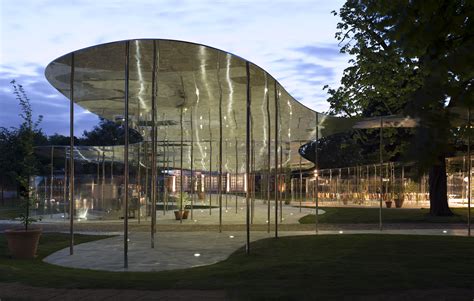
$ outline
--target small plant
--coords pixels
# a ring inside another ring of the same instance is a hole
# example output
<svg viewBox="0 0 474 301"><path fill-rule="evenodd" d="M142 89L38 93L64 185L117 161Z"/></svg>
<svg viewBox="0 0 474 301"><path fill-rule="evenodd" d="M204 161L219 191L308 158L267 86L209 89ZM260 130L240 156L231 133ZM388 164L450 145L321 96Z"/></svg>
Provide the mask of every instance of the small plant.
<svg viewBox="0 0 474 301"><path fill-rule="evenodd" d="M179 205L179 210L182 211L189 208L191 201L190 197L187 192L183 192L178 194L177 193L176 200ZM182 202L181 200L182 197Z"/></svg>
<svg viewBox="0 0 474 301"><path fill-rule="evenodd" d="M20 194L20 199L23 200L21 205L20 208L23 212L19 214L18 218L23 225L26 231L28 230L28 226L33 223L39 221L41 221L41 218L34 218L29 215L30 208L35 204L36 200L33 195L27 196L27 192L25 191L21 191ZM22 188L23 187L27 187L23 185L25 184L20 184Z"/></svg>
<svg viewBox="0 0 474 301"><path fill-rule="evenodd" d="M23 121L19 128L14 129L18 139L16 150L20 159L18 163L18 167L15 171L15 178L18 184L20 199L22 202L21 207L23 212L18 216L24 226L24 229L6 229L4 233L8 243L8 248L13 258L24 259L30 259L35 258L40 237L42 232L41 228L29 229L29 225L37 220L30 216L30 209L34 201L30 179L37 173L37 161L34 152L34 143L36 135L40 133L38 126L42 119L41 115L35 123L33 117L31 105L26 93L21 85L17 85L14 79L11 83L13 87L13 92L19 102L21 109L21 113L19 114Z"/></svg>
<svg viewBox="0 0 474 301"><path fill-rule="evenodd" d="M190 199L189 195L185 192L180 192L182 193L177 193L174 197L175 201L177 204L177 210L174 211L175 216L176 220L178 220L182 221L183 219L187 219L188 215L188 210L190 203Z"/></svg>
<svg viewBox="0 0 474 301"><path fill-rule="evenodd" d="M176 204L176 210L183 210L188 209L190 208L191 198L188 193L184 192L183 193L177 192L176 193L170 196L171 200ZM181 201L181 195L182 197L182 204Z"/></svg>
<svg viewBox="0 0 474 301"><path fill-rule="evenodd" d="M19 102L21 108L21 112L19 115L23 121L18 129L19 143L19 150L21 153L22 159L20 163L20 168L17 174L16 178L19 185L20 194L20 198L23 202L21 207L25 213L20 214L19 217L25 228L26 232L29 225L37 220L29 216L30 209L34 202L32 191L32 187L30 185L30 179L37 171L36 167L37 163L34 153L34 142L35 134L39 131L38 127L42 120L41 114L35 122L33 118L32 108L28 97L22 85L17 84L15 80L12 80L13 93Z"/></svg>

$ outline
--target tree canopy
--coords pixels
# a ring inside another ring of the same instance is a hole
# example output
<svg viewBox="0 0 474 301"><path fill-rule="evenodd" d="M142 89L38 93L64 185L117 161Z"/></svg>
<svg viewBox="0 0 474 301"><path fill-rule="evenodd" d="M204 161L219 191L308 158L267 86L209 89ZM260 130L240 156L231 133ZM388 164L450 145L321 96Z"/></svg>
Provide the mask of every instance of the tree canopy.
<svg viewBox="0 0 474 301"><path fill-rule="evenodd" d="M430 196L432 213L436 215L450 214L446 196L446 178L444 157L451 152L459 136L459 118L450 108L457 107L469 108L473 103L474 53L474 28L473 24L474 2L461 0L429 1L415 0L407 1L348 0L339 11L332 14L340 16L341 20L337 26L336 38L340 43L342 52L352 55L349 67L344 70L340 88L325 87L329 92L330 113L345 116L361 116L366 117L397 114L409 115L420 119L420 125L414 132L410 130L392 129L384 131L384 156L386 160L396 160L403 156L408 160L415 160L421 170L430 170ZM353 137L361 146L366 158L374 148L376 131L357 131Z"/></svg>

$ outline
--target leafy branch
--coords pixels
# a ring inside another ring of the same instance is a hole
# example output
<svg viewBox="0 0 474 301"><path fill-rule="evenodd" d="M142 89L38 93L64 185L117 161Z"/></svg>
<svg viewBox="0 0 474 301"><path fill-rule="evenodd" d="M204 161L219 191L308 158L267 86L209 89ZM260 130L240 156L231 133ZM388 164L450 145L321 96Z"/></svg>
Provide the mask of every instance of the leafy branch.
<svg viewBox="0 0 474 301"><path fill-rule="evenodd" d="M41 115L35 121L33 118L33 114L30 100L22 85L18 84L14 79L10 83L13 89L13 93L18 101L21 109L20 117L23 120L18 130L21 156L20 168L16 178L20 188L20 197L23 202L22 207L24 211L19 217L27 232L28 226L37 220L34 218L30 217L30 209L35 200L32 194L32 188L30 184L30 178L37 173L36 160L34 152L34 141L35 133L39 131L39 126L43 118Z"/></svg>

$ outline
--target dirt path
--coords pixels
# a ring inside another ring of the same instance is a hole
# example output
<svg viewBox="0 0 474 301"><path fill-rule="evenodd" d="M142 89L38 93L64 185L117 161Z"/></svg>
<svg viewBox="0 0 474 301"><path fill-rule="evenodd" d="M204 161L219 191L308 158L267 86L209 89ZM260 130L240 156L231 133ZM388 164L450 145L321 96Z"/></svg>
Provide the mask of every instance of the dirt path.
<svg viewBox="0 0 474 301"><path fill-rule="evenodd" d="M212 301L227 300L226 292L222 290L165 290L157 291L135 290L103 289L68 289L46 288L28 286L16 283L0 283L0 300L56 300L60 301L67 300L138 300L171 300L175 301L186 300L207 300Z"/></svg>

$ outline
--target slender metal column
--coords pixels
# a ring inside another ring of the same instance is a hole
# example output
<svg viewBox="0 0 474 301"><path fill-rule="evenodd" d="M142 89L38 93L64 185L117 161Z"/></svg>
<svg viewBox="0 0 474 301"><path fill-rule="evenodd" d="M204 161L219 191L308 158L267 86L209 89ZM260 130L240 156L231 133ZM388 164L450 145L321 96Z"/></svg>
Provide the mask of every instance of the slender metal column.
<svg viewBox="0 0 474 301"><path fill-rule="evenodd" d="M405 196L405 192L404 177L405 179L404 172L404 165L402 165L401 172L401 186L402 196L402 200L404 200Z"/></svg>
<svg viewBox="0 0 474 301"><path fill-rule="evenodd" d="M278 194L279 190L278 171L278 131L279 125L278 120L279 102L279 98L276 80L274 84L275 104L275 135L274 158L275 161L274 166L274 183L275 211L275 238L278 238Z"/></svg>
<svg viewBox="0 0 474 301"><path fill-rule="evenodd" d="M112 157L110 167L110 173L111 179L110 183L113 184L113 168L115 157L115 146L112 146Z"/></svg>
<svg viewBox="0 0 474 301"><path fill-rule="evenodd" d="M394 196L395 182L395 167L394 163L391 163L391 179L392 177L391 186L391 194L392 200Z"/></svg>
<svg viewBox="0 0 474 301"><path fill-rule="evenodd" d="M302 197L303 199L302 186L303 181L302 174L302 157L303 156L299 155L299 190L299 212L302 212Z"/></svg>
<svg viewBox="0 0 474 301"><path fill-rule="evenodd" d="M467 224L468 228L468 236L471 236L471 185L472 163L471 156L471 151L470 147L471 141L471 133L470 135L471 129L471 120L470 111L470 107L469 105L468 112L468 143L467 147L468 163L468 212L467 216L468 222Z"/></svg>
<svg viewBox="0 0 474 301"><path fill-rule="evenodd" d="M266 100L267 122L267 129L268 133L267 138L267 180L267 217L267 232L270 233L271 220L270 207L271 209L270 202L270 196L271 190L270 185L271 185L270 181L271 171L271 126L270 105L268 89L267 75L265 72L265 86Z"/></svg>
<svg viewBox="0 0 474 301"><path fill-rule="evenodd" d="M366 165L366 194L365 196L369 195L370 197L370 172L369 165Z"/></svg>
<svg viewBox="0 0 474 301"><path fill-rule="evenodd" d="M97 169L96 171L97 175L96 179L96 183L95 187L97 187L97 188L94 192L97 190L97 198L94 197L93 199L93 203L95 202L97 203L97 207L99 207L99 194L98 189L99 191L100 177L100 151L97 151ZM102 203L100 207L102 210ZM95 196L95 193L94 194Z"/></svg>
<svg viewBox="0 0 474 301"><path fill-rule="evenodd" d="M315 172L316 170L315 179L315 212L315 228L316 234L318 234L319 228L318 214L319 212L319 197L318 193L319 179L319 170L318 172L319 166L318 148L319 132L319 117L317 112L315 112L316 118L316 128L315 159Z"/></svg>
<svg viewBox="0 0 474 301"><path fill-rule="evenodd" d="M64 171L63 190L63 202L64 206L63 211L63 218L66 219L66 213L67 209L66 205L67 195L67 183L68 179L67 174L68 176L68 172L67 163L68 165L67 156L67 149L66 147L64 148L65 154L64 152L65 157L64 164Z"/></svg>
<svg viewBox="0 0 474 301"><path fill-rule="evenodd" d="M373 180L374 178L373 185L373 191L375 194L376 196L377 192L377 168L375 163L374 166L374 175Z"/></svg>
<svg viewBox="0 0 474 301"><path fill-rule="evenodd" d="M238 211L238 190L237 192L238 184L238 169L239 165L238 158L238 142L236 138L235 141L235 158L236 162L235 177L235 212L237 215Z"/></svg>
<svg viewBox="0 0 474 301"><path fill-rule="evenodd" d="M137 178L136 178L138 197L138 224L142 223L141 222L141 196L142 190L141 167L140 163L141 159L141 145L143 144L139 144L135 146L138 148L137 153ZM140 114L139 110L138 112L138 116ZM140 132L140 127L138 129ZM140 123L140 121L137 122Z"/></svg>
<svg viewBox="0 0 474 301"><path fill-rule="evenodd" d="M105 150L103 147L102 156L102 174L101 191L101 195L102 211L105 207L104 202L104 198L105 190L104 192L105 180Z"/></svg>
<svg viewBox="0 0 474 301"><path fill-rule="evenodd" d="M246 63L246 74L247 80L246 85L247 83L246 90L246 176L247 183L246 196L246 253L249 254L250 252L250 209L249 205L250 197L250 191L249 187L250 179L250 149L251 145L250 136L250 131L251 123L250 125L251 115L251 99L250 76L250 66L248 60Z"/></svg>
<svg viewBox="0 0 474 301"><path fill-rule="evenodd" d="M169 160L170 160L169 142L167 138L166 139L166 145L164 148L164 156L166 164L165 168L167 172L163 174L163 184L164 196L163 213L164 216L167 213L168 207L169 193L167 183L167 177L166 177L169 173L170 168L170 164ZM173 162L174 160L174 155L173 157Z"/></svg>
<svg viewBox="0 0 474 301"><path fill-rule="evenodd" d="M50 217L53 218L53 206L52 202L53 198L53 191L54 185L53 187L54 177L54 167L53 169L54 163L54 146L52 146L51 149L51 160L50 165L51 163L50 176L50 196L49 200L50 208Z"/></svg>
<svg viewBox="0 0 474 301"><path fill-rule="evenodd" d="M193 112L194 108L192 108L190 112L190 122L191 138L190 153L190 157L191 163L190 161L191 183L191 220L194 220L193 215L194 204L195 196L195 185L194 164L194 131L193 116Z"/></svg>
<svg viewBox="0 0 474 301"><path fill-rule="evenodd" d="M279 191L280 195L279 202L280 209L279 213L280 221L281 223L283 220L283 199L284 195L282 189L285 182L285 177L283 171L283 146L281 142L280 145L280 155L279 178L279 185L280 189ZM280 136L280 140L282 140L281 138Z"/></svg>
<svg viewBox="0 0 474 301"><path fill-rule="evenodd" d="M297 191L296 193L297 187L295 189L294 181L295 183L295 179L290 177L290 203L293 203L298 196Z"/></svg>
<svg viewBox="0 0 474 301"><path fill-rule="evenodd" d="M219 213L219 232L222 232L222 172L223 172L222 168L223 154L222 150L223 146L223 138L222 115L222 89L220 79L220 72L219 55L218 53L217 62L217 80L219 88L219 106L218 110L219 114L219 147L218 162L219 166L218 167L219 171L218 178L218 191Z"/></svg>
<svg viewBox="0 0 474 301"><path fill-rule="evenodd" d="M172 156L172 160L171 169L174 173L175 167L175 149L173 144L171 148ZM165 214L168 210L169 196L169 192L167 188L165 188L166 196L165 194L166 200L165 198L166 202L164 208L164 212ZM169 162L170 156L170 144L175 142L169 142L171 141L167 140L167 146L166 148L168 160ZM170 168L170 164L171 163L167 162L167 174L169 174Z"/></svg>
<svg viewBox="0 0 474 301"><path fill-rule="evenodd" d="M184 186L183 167L183 130L184 132L183 123L183 108L181 105L180 112L180 209L179 207L180 213L179 215L180 219L180 223L182 223L184 211L183 204L183 190Z"/></svg>
<svg viewBox="0 0 474 301"><path fill-rule="evenodd" d="M347 170L347 194L348 198L350 198L351 190L350 181L351 183L350 167L348 167Z"/></svg>
<svg viewBox="0 0 474 301"><path fill-rule="evenodd" d="M70 230L70 245L69 247L70 251L70 255L74 255L74 213L75 205L74 182L74 84L75 66L74 53L71 54L70 89L70 137L69 160L70 160L69 165L69 208Z"/></svg>
<svg viewBox="0 0 474 301"><path fill-rule="evenodd" d="M211 113L209 109L208 121L208 125L210 138L209 144L210 148L209 170L209 215L212 215L212 189L213 183L212 170L212 155L213 157L212 138L211 117Z"/></svg>
<svg viewBox="0 0 474 301"><path fill-rule="evenodd" d="M151 140L152 145L151 154L151 219L151 229L150 233L151 243L151 248L154 248L155 244L156 222L156 212L157 190L156 192L157 174L156 166L157 164L156 160L157 154L157 137L156 116L157 110L156 106L157 86L156 82L157 80L157 45L156 41L153 41L153 60L151 101L152 109L152 117ZM163 205L164 208L164 202Z"/></svg>
<svg viewBox="0 0 474 301"><path fill-rule="evenodd" d="M251 224L253 224L254 220L254 215L255 193L255 152L254 154L255 148L255 142L253 139L253 122L252 117L250 121L251 125L251 142L250 173L250 177L251 181L247 183L251 193L250 206L250 214Z"/></svg>
<svg viewBox="0 0 474 301"><path fill-rule="evenodd" d="M382 221L382 213L383 193L383 175L382 171L383 165L383 149L382 151L383 143L383 118L381 115L380 120L380 139L379 146L380 166L380 190L379 211L379 229L381 232L383 228Z"/></svg>
<svg viewBox="0 0 474 301"><path fill-rule="evenodd" d="M43 177L44 184L43 182L43 186L44 190L43 195L44 196L43 199L44 199L43 208L44 213L47 214L48 207L47 194L47 177L45 174Z"/></svg>
<svg viewBox="0 0 474 301"><path fill-rule="evenodd" d="M209 177L209 215L212 215L212 189L213 185L212 166L212 143L212 135L211 128L210 131L210 142L209 140L210 150ZM211 122L209 117L209 119L209 128L210 128L210 124Z"/></svg>
<svg viewBox="0 0 474 301"><path fill-rule="evenodd" d="M333 192L335 192L336 193L336 197L337 197L337 177L336 180L336 185L335 189L333 189L332 178L332 169L329 169L329 181L330 185L329 188L330 196L332 197L334 196Z"/></svg>
<svg viewBox="0 0 474 301"><path fill-rule="evenodd" d="M124 194L125 192L124 201L124 268L128 268L128 213L129 191L129 129L129 42L127 41L125 45L125 75L124 90L125 88L124 101L125 105L124 110L125 120L124 127L125 133L124 137L125 142L124 147Z"/></svg>
<svg viewBox="0 0 474 301"><path fill-rule="evenodd" d="M226 138L225 143L225 154L226 168L225 185L224 189L225 197L225 207L227 213L228 211L228 193L230 190L230 177L227 166L228 162L228 142Z"/></svg>
<svg viewBox="0 0 474 301"><path fill-rule="evenodd" d="M135 178L138 198L137 202L138 212L138 216L137 221L139 225L141 222L141 203L142 189L141 168L141 148L143 144L141 143L140 143L131 147L137 147L137 158L136 156L137 162L137 167L136 180ZM140 101L137 101L137 108L136 112L137 116L137 121L136 127L139 133L142 129L141 126L141 110Z"/></svg>
<svg viewBox="0 0 474 301"><path fill-rule="evenodd" d="M145 172L145 189L144 193L145 207L145 212L144 216L146 222L148 217L149 211L148 205L149 193L149 185L148 187L149 179L150 155L148 149L148 141L144 141L146 142L143 142L144 146L145 162L145 167L146 165Z"/></svg>

